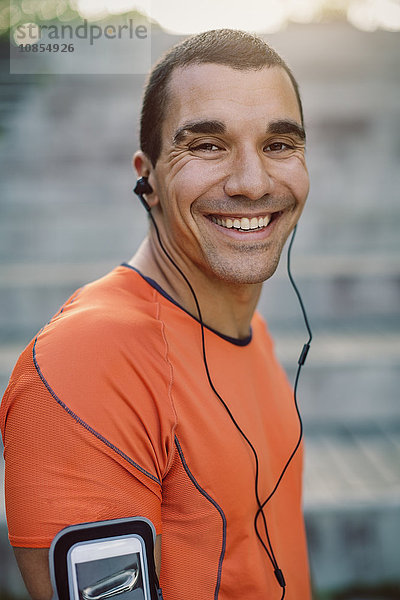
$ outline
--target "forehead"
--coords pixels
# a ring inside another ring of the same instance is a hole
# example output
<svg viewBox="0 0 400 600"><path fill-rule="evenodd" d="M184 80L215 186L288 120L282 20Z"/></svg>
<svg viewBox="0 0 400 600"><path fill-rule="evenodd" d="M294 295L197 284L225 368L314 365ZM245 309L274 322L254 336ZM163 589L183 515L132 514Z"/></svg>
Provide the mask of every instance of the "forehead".
<svg viewBox="0 0 400 600"><path fill-rule="evenodd" d="M248 126L259 123L264 127L270 121L280 119L290 119L301 123L300 111L294 88L286 71L280 67L266 67L259 70L239 70L223 65L207 63L174 69L168 87L168 106L164 123L163 132L168 135L173 135L175 129L187 121L196 119L209 118L219 119L229 126L244 124Z"/></svg>

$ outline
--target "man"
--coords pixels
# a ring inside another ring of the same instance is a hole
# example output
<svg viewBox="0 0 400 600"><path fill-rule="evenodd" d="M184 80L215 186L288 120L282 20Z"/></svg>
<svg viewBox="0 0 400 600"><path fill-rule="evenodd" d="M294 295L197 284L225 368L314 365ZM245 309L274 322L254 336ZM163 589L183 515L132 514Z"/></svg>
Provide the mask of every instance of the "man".
<svg viewBox="0 0 400 600"><path fill-rule="evenodd" d="M300 217L308 191L302 110L296 81L282 59L259 38L242 32L221 29L192 37L170 50L152 71L145 93L141 121L141 150L134 155L134 166L143 183L144 197L159 231L160 241L153 223L137 255L102 279L77 291L20 357L2 404L2 429L5 446L7 511L11 542L32 599L51 599L46 550L57 532L69 524L138 515L149 518L156 526L158 563L165 600L279 599L285 594L282 572L286 582L286 599L305 600L310 597L304 528L301 512L301 452L296 453L274 495L257 515L274 488L299 436L299 425L289 384L276 360L264 322L255 311L263 282L275 272L284 244Z"/></svg>

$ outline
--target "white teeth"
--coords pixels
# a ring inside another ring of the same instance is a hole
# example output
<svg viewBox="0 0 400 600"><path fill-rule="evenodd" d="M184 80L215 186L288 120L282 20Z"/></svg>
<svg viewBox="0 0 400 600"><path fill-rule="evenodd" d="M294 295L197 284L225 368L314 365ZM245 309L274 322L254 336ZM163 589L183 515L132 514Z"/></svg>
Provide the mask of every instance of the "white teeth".
<svg viewBox="0 0 400 600"><path fill-rule="evenodd" d="M232 228L244 231L254 230L263 228L267 226L271 220L271 216L269 215L263 217L253 217L251 218L245 217L233 219L229 218L225 219L220 217L210 216L212 222L226 228Z"/></svg>
<svg viewBox="0 0 400 600"><path fill-rule="evenodd" d="M265 217L264 216L263 223L263 224L265 228L269 223L271 219L271 216L269 215Z"/></svg>
<svg viewBox="0 0 400 600"><path fill-rule="evenodd" d="M254 229L258 228L258 218L254 217L250 220L250 229Z"/></svg>

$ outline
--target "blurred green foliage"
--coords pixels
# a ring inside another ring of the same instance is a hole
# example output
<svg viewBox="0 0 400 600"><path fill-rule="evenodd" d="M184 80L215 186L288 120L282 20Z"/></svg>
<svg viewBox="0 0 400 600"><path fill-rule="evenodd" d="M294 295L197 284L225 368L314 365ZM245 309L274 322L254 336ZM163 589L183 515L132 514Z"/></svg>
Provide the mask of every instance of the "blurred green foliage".
<svg viewBox="0 0 400 600"><path fill-rule="evenodd" d="M0 0L0 40L9 38L10 30L14 30L18 25L26 23L46 24L47 23L72 23L82 18L76 9L74 0L14 0L7 2ZM140 15L137 11L132 10L127 13L131 17ZM107 20L113 22L113 15L108 15Z"/></svg>
<svg viewBox="0 0 400 600"><path fill-rule="evenodd" d="M32 22L37 23L42 23L50 21L74 21L78 16L78 12L73 8L73 4L67 0L13 0L9 3L4 3L0 9L0 36L8 35L9 30L22 23Z"/></svg>

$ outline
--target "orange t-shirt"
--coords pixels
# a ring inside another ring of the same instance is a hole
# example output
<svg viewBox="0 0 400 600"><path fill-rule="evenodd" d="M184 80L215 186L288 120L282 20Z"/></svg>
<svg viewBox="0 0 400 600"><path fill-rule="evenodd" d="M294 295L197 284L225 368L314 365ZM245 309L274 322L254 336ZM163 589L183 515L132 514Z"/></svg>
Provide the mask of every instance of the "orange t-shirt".
<svg viewBox="0 0 400 600"><path fill-rule="evenodd" d="M24 351L15 368L1 406L0 420L5 449L6 508L11 545L27 547L48 547L57 531L70 524L139 515L149 518L162 536L161 583L166 600L244 600L280 599L281 591L270 563L254 531L253 521L257 508L254 491L255 458L208 383L203 363L200 324L156 285L127 265L121 265L103 278L80 289L67 302ZM213 383L257 451L260 467L259 490L262 501L269 495L297 441L299 429L291 388L273 353L273 347L262 318L255 313L250 339L238 341L205 328L206 355ZM308 565L301 502L302 453L300 448L265 511L271 543L287 583L286 598L292 600L310 599Z"/></svg>

